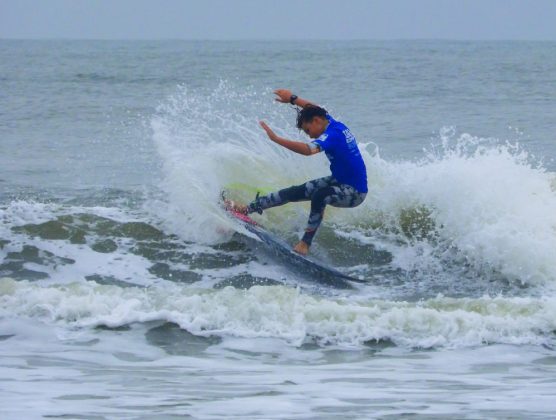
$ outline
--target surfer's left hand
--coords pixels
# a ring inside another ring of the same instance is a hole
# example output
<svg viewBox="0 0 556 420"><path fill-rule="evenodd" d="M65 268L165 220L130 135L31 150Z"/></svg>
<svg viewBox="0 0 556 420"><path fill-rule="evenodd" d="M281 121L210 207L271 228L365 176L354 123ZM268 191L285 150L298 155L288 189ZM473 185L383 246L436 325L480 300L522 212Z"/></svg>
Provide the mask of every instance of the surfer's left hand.
<svg viewBox="0 0 556 420"><path fill-rule="evenodd" d="M272 141L276 141L276 140L278 137L273 131L264 121L260 121L259 123L262 128L263 128L268 136Z"/></svg>
<svg viewBox="0 0 556 420"><path fill-rule="evenodd" d="M290 103L291 95L292 97L292 92L288 89L277 89L273 92L276 96L275 100L278 102L285 103Z"/></svg>

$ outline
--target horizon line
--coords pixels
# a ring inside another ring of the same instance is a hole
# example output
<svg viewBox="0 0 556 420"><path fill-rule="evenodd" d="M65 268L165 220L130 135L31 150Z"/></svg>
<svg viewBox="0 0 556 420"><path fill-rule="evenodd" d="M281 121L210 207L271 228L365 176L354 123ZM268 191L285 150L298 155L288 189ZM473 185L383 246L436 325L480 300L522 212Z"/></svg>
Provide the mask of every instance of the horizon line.
<svg viewBox="0 0 556 420"><path fill-rule="evenodd" d="M193 41L202 42L243 42L247 41L262 42L283 42L287 41L310 42L343 42L366 41L380 41L384 42L391 41L440 41L463 42L506 42L510 41L525 42L556 42L556 39L526 38L429 38L425 37L421 38L322 38L174 38L170 37L158 38L84 38L58 37L43 37L39 38L29 37L6 37L0 36L0 41L103 41L185 41L189 42Z"/></svg>

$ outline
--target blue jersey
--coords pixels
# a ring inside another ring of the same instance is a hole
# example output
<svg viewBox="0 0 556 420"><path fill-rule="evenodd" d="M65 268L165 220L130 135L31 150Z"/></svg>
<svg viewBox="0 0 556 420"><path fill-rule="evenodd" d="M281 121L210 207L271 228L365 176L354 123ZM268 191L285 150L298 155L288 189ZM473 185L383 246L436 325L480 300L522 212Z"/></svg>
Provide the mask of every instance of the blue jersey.
<svg viewBox="0 0 556 420"><path fill-rule="evenodd" d="M358 191L364 193L368 192L366 168L355 138L349 129L342 123L333 119L330 115L327 115L329 124L324 133L317 139L312 142L317 144L325 153L330 162L330 169L335 179L340 183L352 186Z"/></svg>

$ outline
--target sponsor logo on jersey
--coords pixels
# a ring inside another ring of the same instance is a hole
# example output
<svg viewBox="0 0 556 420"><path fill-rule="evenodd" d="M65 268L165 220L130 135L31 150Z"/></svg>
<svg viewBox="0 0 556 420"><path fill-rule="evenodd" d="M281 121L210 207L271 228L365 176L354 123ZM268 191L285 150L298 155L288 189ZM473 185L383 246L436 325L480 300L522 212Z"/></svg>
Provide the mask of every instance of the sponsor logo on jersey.
<svg viewBox="0 0 556 420"><path fill-rule="evenodd" d="M355 137L351 132L350 130L346 128L347 129L343 130L343 133L346 139L346 143L352 143L354 140L355 142Z"/></svg>

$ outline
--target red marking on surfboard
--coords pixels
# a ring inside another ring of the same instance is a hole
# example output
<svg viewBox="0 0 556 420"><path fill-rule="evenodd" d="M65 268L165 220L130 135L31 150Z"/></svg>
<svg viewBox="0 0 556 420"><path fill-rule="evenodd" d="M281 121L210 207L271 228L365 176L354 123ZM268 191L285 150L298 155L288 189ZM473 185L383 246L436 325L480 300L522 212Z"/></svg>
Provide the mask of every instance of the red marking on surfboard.
<svg viewBox="0 0 556 420"><path fill-rule="evenodd" d="M228 210L229 213L236 218L242 221L253 225L258 226L258 223L252 219L247 215L243 213L233 210Z"/></svg>

